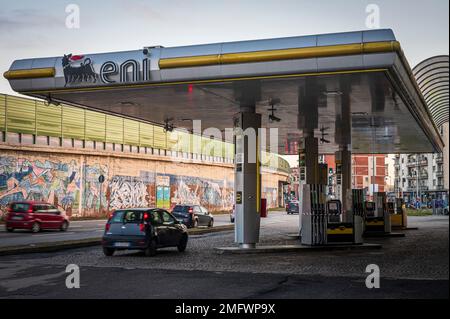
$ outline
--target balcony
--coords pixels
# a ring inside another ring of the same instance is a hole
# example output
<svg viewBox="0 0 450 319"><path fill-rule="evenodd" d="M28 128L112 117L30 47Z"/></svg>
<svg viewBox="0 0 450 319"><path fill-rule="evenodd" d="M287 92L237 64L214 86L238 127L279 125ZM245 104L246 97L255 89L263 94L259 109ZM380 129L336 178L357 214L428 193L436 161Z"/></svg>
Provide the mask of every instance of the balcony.
<svg viewBox="0 0 450 319"><path fill-rule="evenodd" d="M437 156L436 159L436 163L438 164L442 164L444 160L443 155L441 154Z"/></svg>
<svg viewBox="0 0 450 319"><path fill-rule="evenodd" d="M407 167L413 167L417 166L417 162L414 160L409 161L407 163Z"/></svg>
<svg viewBox="0 0 450 319"><path fill-rule="evenodd" d="M429 176L428 173L421 173L419 176L420 179L428 179Z"/></svg>
<svg viewBox="0 0 450 319"><path fill-rule="evenodd" d="M410 192L415 192L417 191L417 187L415 186L408 186L407 191ZM429 189L429 187L424 185L420 186L419 187L419 191L428 191Z"/></svg>
<svg viewBox="0 0 450 319"><path fill-rule="evenodd" d="M428 166L428 160L426 159L423 159L419 160L419 166Z"/></svg>
<svg viewBox="0 0 450 319"><path fill-rule="evenodd" d="M443 177L444 175L444 171L442 170L437 171L435 173L436 177Z"/></svg>

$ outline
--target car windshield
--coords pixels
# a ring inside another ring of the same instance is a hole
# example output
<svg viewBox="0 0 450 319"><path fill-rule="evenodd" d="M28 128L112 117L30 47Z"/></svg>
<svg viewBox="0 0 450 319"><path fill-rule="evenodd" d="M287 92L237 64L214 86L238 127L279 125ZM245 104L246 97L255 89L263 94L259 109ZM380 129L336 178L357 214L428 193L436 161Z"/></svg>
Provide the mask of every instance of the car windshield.
<svg viewBox="0 0 450 319"><path fill-rule="evenodd" d="M189 209L189 206L176 205L173 210L173 212L178 213L180 213L187 214Z"/></svg>
<svg viewBox="0 0 450 319"><path fill-rule="evenodd" d="M127 210L122 210L120 211L116 211L110 221L110 223L138 223L142 222L143 215L143 211Z"/></svg>
<svg viewBox="0 0 450 319"><path fill-rule="evenodd" d="M22 203L15 203L11 205L11 207L12 211L17 212L25 212L29 211L30 207L30 204Z"/></svg>

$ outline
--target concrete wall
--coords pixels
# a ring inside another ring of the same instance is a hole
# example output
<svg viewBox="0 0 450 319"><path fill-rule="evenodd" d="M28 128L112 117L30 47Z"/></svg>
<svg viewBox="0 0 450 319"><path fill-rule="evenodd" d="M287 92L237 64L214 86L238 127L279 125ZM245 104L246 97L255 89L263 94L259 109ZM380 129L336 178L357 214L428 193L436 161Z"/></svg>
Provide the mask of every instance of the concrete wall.
<svg viewBox="0 0 450 319"><path fill-rule="evenodd" d="M193 160L174 161L169 157L143 154L121 153L102 151L29 146L16 146L9 144L0 144L0 214L4 212L9 202L26 199L44 200L62 207L71 216L101 216L113 209L132 207L160 206L168 208L178 203L191 203L200 204L213 211L229 210L233 204L233 193L234 176L233 165L222 163L204 163ZM263 172L262 185L263 198L268 198L268 208L284 204L279 201L279 183L287 180L287 174L272 170ZM98 179L102 174L106 180L101 184Z"/></svg>

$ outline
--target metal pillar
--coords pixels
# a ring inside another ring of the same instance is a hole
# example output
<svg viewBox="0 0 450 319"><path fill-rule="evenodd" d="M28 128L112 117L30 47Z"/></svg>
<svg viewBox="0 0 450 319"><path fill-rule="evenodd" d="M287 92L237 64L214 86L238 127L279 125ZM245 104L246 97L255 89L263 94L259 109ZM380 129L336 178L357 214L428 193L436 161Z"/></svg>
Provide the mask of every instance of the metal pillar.
<svg viewBox="0 0 450 319"><path fill-rule="evenodd" d="M353 222L352 201L352 173L351 166L352 158L351 151L346 147L341 147L339 151L335 153L336 171L336 192L337 198L341 201L342 205L343 218L343 222Z"/></svg>
<svg viewBox="0 0 450 319"><path fill-rule="evenodd" d="M246 105L241 105L241 112L234 117L235 139L235 214L235 241L242 248L254 248L259 241L260 218L261 180L260 176L259 155L260 149L258 143L258 130L261 126L261 115L256 113L254 105L248 104Z"/></svg>
<svg viewBox="0 0 450 319"><path fill-rule="evenodd" d="M314 137L314 131L307 131L303 133L303 138L300 142L299 153L299 199L301 203L303 199L303 185L308 184L318 184L318 138ZM299 209L300 225L301 223L302 209L302 205L300 205Z"/></svg>
<svg viewBox="0 0 450 319"><path fill-rule="evenodd" d="M317 184L319 178L318 175L318 158L319 154L318 143L319 143L318 138L314 138L314 132L318 127L318 116L319 94L315 80L316 79L307 79L299 86L298 97L298 129L302 131L302 137L299 143L299 199L301 203L303 200L303 185L308 184ZM302 205L299 205L300 226L301 224L302 210Z"/></svg>
<svg viewBox="0 0 450 319"><path fill-rule="evenodd" d="M353 215L352 208L353 204L352 197L352 155L351 151L352 147L352 138L351 133L352 125L350 93L350 83L344 78L340 81L341 94L336 99L336 116L335 141L339 146L339 151L335 153L337 183L336 190L337 198L341 200L343 216L343 222L353 222Z"/></svg>

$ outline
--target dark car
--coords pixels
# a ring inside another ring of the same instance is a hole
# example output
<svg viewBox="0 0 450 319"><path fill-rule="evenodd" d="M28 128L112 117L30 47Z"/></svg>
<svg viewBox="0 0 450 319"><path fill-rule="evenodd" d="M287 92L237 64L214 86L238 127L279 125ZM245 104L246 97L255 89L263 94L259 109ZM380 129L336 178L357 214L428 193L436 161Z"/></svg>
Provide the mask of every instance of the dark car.
<svg viewBox="0 0 450 319"><path fill-rule="evenodd" d="M69 226L69 217L62 211L53 205L44 202L32 201L23 201L19 202L14 202L10 203L5 220L6 228L9 233L17 229L26 229L36 233L44 229L57 229L65 232Z"/></svg>
<svg viewBox="0 0 450 319"><path fill-rule="evenodd" d="M140 250L144 251L146 256L155 256L158 248L169 247L177 247L179 252L184 252L187 246L188 240L187 228L179 222L168 212L162 209L150 208L141 208L137 209L130 209L118 210L113 213L107 222L102 240L103 251L106 256L112 256L116 250Z"/></svg>
<svg viewBox="0 0 450 319"><path fill-rule="evenodd" d="M185 225L189 228L195 228L201 226L213 227L214 222L214 218L212 214L205 208L201 206L197 205L176 205L172 211L173 216L179 221Z"/></svg>
<svg viewBox="0 0 450 319"><path fill-rule="evenodd" d="M287 204L287 214L299 214L299 201L293 200Z"/></svg>

